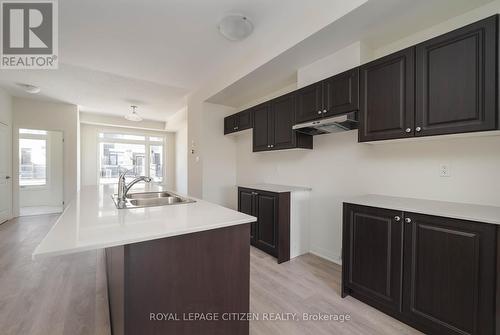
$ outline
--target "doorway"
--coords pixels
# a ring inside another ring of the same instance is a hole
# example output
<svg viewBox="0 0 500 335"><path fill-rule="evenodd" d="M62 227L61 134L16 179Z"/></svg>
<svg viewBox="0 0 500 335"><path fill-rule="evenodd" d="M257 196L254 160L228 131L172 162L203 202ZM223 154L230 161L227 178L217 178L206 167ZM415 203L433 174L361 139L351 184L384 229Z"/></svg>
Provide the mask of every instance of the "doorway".
<svg viewBox="0 0 500 335"><path fill-rule="evenodd" d="M29 129L19 129L19 196L20 216L60 213L63 211L63 134L59 131L53 131Z"/></svg>

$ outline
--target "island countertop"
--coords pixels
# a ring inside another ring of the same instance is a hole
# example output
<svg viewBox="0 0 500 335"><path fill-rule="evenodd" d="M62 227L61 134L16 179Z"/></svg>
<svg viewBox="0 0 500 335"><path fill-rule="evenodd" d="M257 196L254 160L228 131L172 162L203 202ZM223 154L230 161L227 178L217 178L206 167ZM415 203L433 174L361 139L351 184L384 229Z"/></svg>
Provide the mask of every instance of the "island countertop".
<svg viewBox="0 0 500 335"><path fill-rule="evenodd" d="M58 255L104 248L134 243L214 229L253 222L256 218L212 203L191 197L197 202L154 207L126 209L117 209L111 197L114 192L115 185L86 186L77 193L75 200L71 202L43 240L33 253L33 258L38 258L42 256ZM132 188L132 192L165 190L160 186L154 187Z"/></svg>

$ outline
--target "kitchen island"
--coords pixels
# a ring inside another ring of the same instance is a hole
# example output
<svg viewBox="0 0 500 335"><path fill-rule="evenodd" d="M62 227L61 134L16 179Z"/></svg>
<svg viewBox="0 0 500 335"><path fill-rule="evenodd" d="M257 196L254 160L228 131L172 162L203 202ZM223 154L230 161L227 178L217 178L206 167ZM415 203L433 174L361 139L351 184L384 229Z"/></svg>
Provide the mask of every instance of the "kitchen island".
<svg viewBox="0 0 500 335"><path fill-rule="evenodd" d="M239 316L249 312L249 251L250 229L249 224L256 218L198 199L193 203L129 209L117 209L112 201L113 187L107 186L82 188L74 200L67 208L33 254L33 258L51 256L104 248L106 252L106 265L112 334L248 334L248 320ZM146 191L158 191L162 188L146 188Z"/></svg>

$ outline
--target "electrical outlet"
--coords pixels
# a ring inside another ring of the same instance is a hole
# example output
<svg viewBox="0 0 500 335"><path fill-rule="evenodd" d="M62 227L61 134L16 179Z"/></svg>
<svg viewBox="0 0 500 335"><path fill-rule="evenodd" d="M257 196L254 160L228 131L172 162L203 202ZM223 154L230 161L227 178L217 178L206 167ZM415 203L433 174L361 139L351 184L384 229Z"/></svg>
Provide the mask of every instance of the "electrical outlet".
<svg viewBox="0 0 500 335"><path fill-rule="evenodd" d="M440 177L451 177L451 169L449 164L441 164L440 167Z"/></svg>

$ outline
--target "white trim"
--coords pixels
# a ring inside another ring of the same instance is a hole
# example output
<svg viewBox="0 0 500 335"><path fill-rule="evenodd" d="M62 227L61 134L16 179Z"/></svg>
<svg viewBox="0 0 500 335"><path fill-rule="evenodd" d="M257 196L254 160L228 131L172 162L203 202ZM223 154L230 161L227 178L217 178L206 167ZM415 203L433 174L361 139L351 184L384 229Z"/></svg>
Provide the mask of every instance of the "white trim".
<svg viewBox="0 0 500 335"><path fill-rule="evenodd" d="M166 133L173 132L168 130L162 129L144 127L139 127L123 125L117 126L116 125L102 122L82 121L79 122L82 124L84 124L97 126L106 127L121 128L138 130L145 131L152 131Z"/></svg>
<svg viewBox="0 0 500 335"><path fill-rule="evenodd" d="M339 265L342 265L342 261L341 256L337 254L335 255L321 248L311 248L310 253L324 259Z"/></svg>

